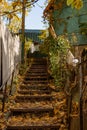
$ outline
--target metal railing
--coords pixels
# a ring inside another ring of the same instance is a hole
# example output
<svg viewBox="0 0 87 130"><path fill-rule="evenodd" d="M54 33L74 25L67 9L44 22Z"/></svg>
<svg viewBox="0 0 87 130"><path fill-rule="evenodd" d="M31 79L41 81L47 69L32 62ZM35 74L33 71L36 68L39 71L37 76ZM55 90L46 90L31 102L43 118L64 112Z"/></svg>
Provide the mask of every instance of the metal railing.
<svg viewBox="0 0 87 130"><path fill-rule="evenodd" d="M2 113L4 110L5 106L5 102L7 94L6 95L7 88L7 84L11 77L11 82L9 95L11 95L12 91L13 80L15 72L19 64L18 62L15 66L14 65L11 65L9 69L10 71L12 67L14 66L14 69L12 71L10 75L6 77L6 79L2 85L1 85L0 89L1 93L0 94L2 95L2 99L1 97L0 99L2 102ZM7 75L8 75L8 74L7 73Z"/></svg>
<svg viewBox="0 0 87 130"><path fill-rule="evenodd" d="M71 130L70 128L71 124L71 118L70 120L71 116L72 102L73 99L72 98L74 94L75 89L78 87L79 89L79 103L78 101L79 107L79 111L78 115L79 113L78 117L79 123L76 125L79 125L79 129L82 130L84 130L84 123L87 124L85 123L83 117L84 119L83 114L83 104L84 106L83 102L84 98L83 97L85 91L86 93L87 88L86 90L87 86L87 76L84 77L84 75L82 75L82 71L81 68L84 63L87 63L87 59L83 61L82 61L78 64L76 69L79 70L77 72L79 73L75 75L74 85L71 89L71 87L67 90L69 91L65 90L67 96L68 102L68 113L69 127L68 129ZM84 85L82 82L82 78L86 78L84 80ZM86 117L86 114L85 115Z"/></svg>

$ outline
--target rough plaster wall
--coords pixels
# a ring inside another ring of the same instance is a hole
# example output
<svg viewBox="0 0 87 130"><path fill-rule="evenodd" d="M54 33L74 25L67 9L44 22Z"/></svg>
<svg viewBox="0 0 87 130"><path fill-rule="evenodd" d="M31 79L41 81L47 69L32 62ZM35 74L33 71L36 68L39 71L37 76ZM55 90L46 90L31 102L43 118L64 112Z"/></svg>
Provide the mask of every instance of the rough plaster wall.
<svg viewBox="0 0 87 130"><path fill-rule="evenodd" d="M2 65L3 63L2 72L3 70L2 78L3 84L6 80L7 79L8 79L12 72L15 66L20 60L20 41L18 36L12 36L8 29L7 29L3 23L1 23L1 28L0 26L1 30L0 28L0 33L2 40L2 47L3 51L2 58ZM1 67L1 62L0 65Z"/></svg>
<svg viewBox="0 0 87 130"><path fill-rule="evenodd" d="M21 61L21 45L20 40L18 36L15 36L14 39L14 57L15 63L19 63L17 62ZM20 44L19 45L19 43L20 43Z"/></svg>
<svg viewBox="0 0 87 130"><path fill-rule="evenodd" d="M8 42L7 37L8 39L7 35L8 31L7 33L6 27L2 24L1 28L2 42L2 48L3 52L2 57L2 66L3 64L2 70L3 72L2 79L4 83L5 79L7 79L8 75L9 75L8 72L9 66L8 62L9 60L8 47Z"/></svg>
<svg viewBox="0 0 87 130"><path fill-rule="evenodd" d="M0 39L0 73L1 71L1 37ZM0 74L0 86L1 84L1 72Z"/></svg>
<svg viewBox="0 0 87 130"><path fill-rule="evenodd" d="M83 45L87 44L87 36L83 34L80 33L81 30L80 25L86 23L87 21L87 4L86 0L83 0L84 4L83 8L79 9L81 10L76 10L72 8L69 6L64 7L61 11L59 10L57 10L53 11L52 17L54 18L53 24L55 31L57 35L62 35L68 33L68 37L72 45ZM77 38L77 40L76 41L71 38L74 38L75 35ZM59 2L60 1L56 0L56 4L59 3Z"/></svg>
<svg viewBox="0 0 87 130"><path fill-rule="evenodd" d="M0 35L0 87L1 85L1 40L2 42L1 36L1 32ZM0 31L1 29L1 17L0 19Z"/></svg>

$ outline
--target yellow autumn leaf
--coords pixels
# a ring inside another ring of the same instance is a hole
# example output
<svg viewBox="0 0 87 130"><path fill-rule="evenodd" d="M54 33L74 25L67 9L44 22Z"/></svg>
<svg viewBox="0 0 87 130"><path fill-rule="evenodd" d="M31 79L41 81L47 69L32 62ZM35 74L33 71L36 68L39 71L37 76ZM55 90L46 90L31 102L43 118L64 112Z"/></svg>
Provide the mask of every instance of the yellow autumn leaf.
<svg viewBox="0 0 87 130"><path fill-rule="evenodd" d="M68 6L72 4L74 0L67 0L67 4Z"/></svg>
<svg viewBox="0 0 87 130"><path fill-rule="evenodd" d="M11 18L12 20L13 16L12 14L8 14L8 16L7 16L10 20Z"/></svg>
<svg viewBox="0 0 87 130"><path fill-rule="evenodd" d="M75 8L79 10L79 9L83 7L83 2L81 0L77 1L77 2L75 6Z"/></svg>
<svg viewBox="0 0 87 130"><path fill-rule="evenodd" d="M75 8L76 1L73 1L73 3L71 5L72 8Z"/></svg>
<svg viewBox="0 0 87 130"><path fill-rule="evenodd" d="M54 111L55 116L59 111L58 108L55 108Z"/></svg>
<svg viewBox="0 0 87 130"><path fill-rule="evenodd" d="M11 4L13 8L14 9L19 6L20 7L22 3L23 2L17 1L15 2L14 2Z"/></svg>
<svg viewBox="0 0 87 130"><path fill-rule="evenodd" d="M70 4L72 8L75 8L79 10L80 9L83 7L83 1L81 0L67 0L67 5L69 6Z"/></svg>

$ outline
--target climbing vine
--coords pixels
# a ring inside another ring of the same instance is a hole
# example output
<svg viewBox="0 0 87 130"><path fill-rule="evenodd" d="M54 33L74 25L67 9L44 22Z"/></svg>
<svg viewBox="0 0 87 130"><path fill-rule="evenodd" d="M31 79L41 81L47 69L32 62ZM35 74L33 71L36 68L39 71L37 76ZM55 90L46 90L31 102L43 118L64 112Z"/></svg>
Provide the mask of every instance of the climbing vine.
<svg viewBox="0 0 87 130"><path fill-rule="evenodd" d="M87 22L83 22L85 23L80 23L79 28L80 26L80 33L84 35L87 35Z"/></svg>
<svg viewBox="0 0 87 130"><path fill-rule="evenodd" d="M57 86L64 86L65 76L66 71L65 73L66 69L66 59L67 51L69 48L69 43L67 39L63 36L59 36L56 40L55 39L53 44L51 41L50 46L50 52L49 53L51 66L50 66L52 74L54 78L55 84Z"/></svg>
<svg viewBox="0 0 87 130"><path fill-rule="evenodd" d="M65 36L60 36L56 39L54 39L50 36L45 40L44 45L42 45L43 47L41 48L43 52L48 54L50 63L49 67L52 77L53 75L55 85L58 87L62 86L63 87L64 87L64 83L66 76L65 78L66 72L66 59L67 51L70 47L69 42Z"/></svg>

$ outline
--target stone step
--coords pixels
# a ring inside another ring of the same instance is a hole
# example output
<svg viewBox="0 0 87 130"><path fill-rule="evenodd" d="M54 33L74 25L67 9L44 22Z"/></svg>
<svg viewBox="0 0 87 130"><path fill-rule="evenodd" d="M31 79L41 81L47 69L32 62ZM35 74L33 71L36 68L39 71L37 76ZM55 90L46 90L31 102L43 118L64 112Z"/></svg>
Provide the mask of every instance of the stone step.
<svg viewBox="0 0 87 130"><path fill-rule="evenodd" d="M33 64L30 66L37 67L35 66L40 67L44 67L47 66L43 64L39 65L41 64L35 64L37 65Z"/></svg>
<svg viewBox="0 0 87 130"><path fill-rule="evenodd" d="M30 73L30 71L25 74L27 75L46 75L48 73L46 72L33 72L31 71Z"/></svg>
<svg viewBox="0 0 87 130"><path fill-rule="evenodd" d="M48 72L44 69L31 69L27 72L32 73L43 73Z"/></svg>
<svg viewBox="0 0 87 130"><path fill-rule="evenodd" d="M45 65L43 66L47 65L47 62L33 62L32 65L40 65L38 66L43 65Z"/></svg>
<svg viewBox="0 0 87 130"><path fill-rule="evenodd" d="M34 73L26 73L25 77L26 75L26 77L30 77L33 76L31 77L42 76L48 76L48 74L46 73L36 73L32 72Z"/></svg>
<svg viewBox="0 0 87 130"><path fill-rule="evenodd" d="M32 78L37 79L35 78L39 79L37 78L41 79L45 79L43 78L47 79L48 78L47 75L29 75L24 78L26 79L30 79Z"/></svg>
<svg viewBox="0 0 87 130"><path fill-rule="evenodd" d="M24 80L23 83L26 84L31 84L29 85L34 84L48 84L48 81L46 80L33 80L27 81L29 80Z"/></svg>
<svg viewBox="0 0 87 130"><path fill-rule="evenodd" d="M18 95L17 97L16 95L15 101L18 102L24 102L22 101L26 102L35 101L39 101L52 100L52 96L50 95L26 95L28 96L22 95Z"/></svg>
<svg viewBox="0 0 87 130"><path fill-rule="evenodd" d="M31 69L36 70L46 70L48 68L46 67L36 67L38 66L35 67L31 66L29 70L33 70Z"/></svg>
<svg viewBox="0 0 87 130"><path fill-rule="evenodd" d="M31 69L34 70L44 70L48 67L42 67L34 66L36 67L31 66L29 70Z"/></svg>
<svg viewBox="0 0 87 130"><path fill-rule="evenodd" d="M31 69L35 69L33 70L37 69L40 70L47 69L47 67L46 66L42 67L38 66L39 65L35 66L34 65L29 68Z"/></svg>
<svg viewBox="0 0 87 130"><path fill-rule="evenodd" d="M37 81L35 80L39 81L43 81L47 80L47 77L43 76L45 77L35 76L37 77L25 77L24 80L27 81Z"/></svg>
<svg viewBox="0 0 87 130"><path fill-rule="evenodd" d="M37 113L35 114L39 113L39 114L43 112L46 113L46 112L49 113L53 113L54 112L54 108L51 106L47 107L43 106L44 107L37 106L39 107L32 107L28 108L30 107L26 108L23 107L19 108L21 107L17 108L10 108L10 112L11 110L12 115L14 115L22 113L32 113L34 114Z"/></svg>
<svg viewBox="0 0 87 130"><path fill-rule="evenodd" d="M36 79L34 78L41 79L45 79L43 78L47 79L47 75L37 75L33 76L31 75L26 77L23 79L28 79L32 78Z"/></svg>
<svg viewBox="0 0 87 130"><path fill-rule="evenodd" d="M52 92L48 90L37 90L39 89L35 90L23 90L19 89L17 92L20 94L31 94L29 95L38 94L45 94L43 93L49 94Z"/></svg>
<svg viewBox="0 0 87 130"><path fill-rule="evenodd" d="M28 90L32 90L30 89L35 90L50 90L50 87L49 86L45 84L46 85L41 84L35 85L37 84L32 84L30 85L21 85L19 88L22 90L27 89Z"/></svg>
<svg viewBox="0 0 87 130"><path fill-rule="evenodd" d="M59 130L60 124L59 123L57 124L58 123L53 124L45 123L47 124L43 123L41 124L37 124L39 125L34 124L28 125L30 124L26 125L7 125L7 126L6 130L50 130L48 129L53 130Z"/></svg>
<svg viewBox="0 0 87 130"><path fill-rule="evenodd" d="M47 59L45 58L34 58L34 61L40 61L38 62L43 61L47 61Z"/></svg>
<svg viewBox="0 0 87 130"><path fill-rule="evenodd" d="M46 70L47 66L45 65L32 65L31 68L36 69L44 69L45 68Z"/></svg>

